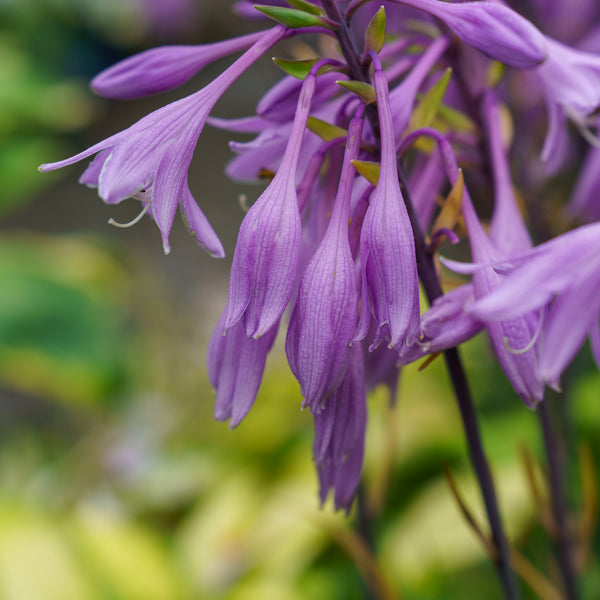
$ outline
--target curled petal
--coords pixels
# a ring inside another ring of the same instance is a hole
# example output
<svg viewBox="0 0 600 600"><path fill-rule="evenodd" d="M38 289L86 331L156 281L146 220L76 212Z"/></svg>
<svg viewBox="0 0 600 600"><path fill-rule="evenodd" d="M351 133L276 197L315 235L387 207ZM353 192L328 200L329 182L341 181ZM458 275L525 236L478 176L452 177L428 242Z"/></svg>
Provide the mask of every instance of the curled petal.
<svg viewBox="0 0 600 600"><path fill-rule="evenodd" d="M182 189L182 195L180 203L180 209L185 223L188 229L198 243L207 253L216 258L223 258L225 254L222 244L209 222L192 195L186 182Z"/></svg>

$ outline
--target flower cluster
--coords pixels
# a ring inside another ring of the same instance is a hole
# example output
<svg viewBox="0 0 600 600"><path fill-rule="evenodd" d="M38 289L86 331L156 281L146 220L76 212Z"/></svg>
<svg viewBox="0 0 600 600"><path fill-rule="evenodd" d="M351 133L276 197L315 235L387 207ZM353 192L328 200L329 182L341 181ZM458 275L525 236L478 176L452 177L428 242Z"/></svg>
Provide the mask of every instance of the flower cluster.
<svg viewBox="0 0 600 600"><path fill-rule="evenodd" d="M454 347L487 329L497 359L517 393L530 408L543 401L545 384L558 388L561 375L589 334L596 359L600 363L600 231L594 223L569 232L547 223L537 229L533 245L517 189L543 189L546 173L568 170L577 151L589 153L565 213L591 221L599 218L600 159L595 132L600 95L600 34L591 27L599 15L594 1L585 2L590 18L571 21L567 38L559 40L551 0L531 1L534 23L500 1L447 2L436 0L274 2L261 6L242 0L235 4L236 13L276 25L229 41L199 46L168 46L149 50L113 66L92 80L96 93L114 98L132 98L167 91L189 80L208 63L238 51L244 53L207 87L153 112L125 130L68 159L40 167L45 172L97 155L80 178L110 205L134 197L157 224L167 253L170 229L178 206L197 240L212 256L224 256L223 247L189 190L187 173L198 138L207 123L230 131L256 134L252 141L230 143L236 155L226 170L233 179L258 180L271 172L272 179L243 219L233 259L228 300L208 347L208 373L216 392L215 417L237 427L251 408L260 386L265 364L283 320L288 322L285 351L315 425L314 457L324 500L332 489L336 506L349 510L360 479L365 436L368 391L381 383L395 390L399 366ZM306 61L277 60L286 75L262 97L253 116L229 120L209 116L220 97L260 56L287 38L307 33L339 40L339 53ZM440 296L431 283L441 242L457 243L462 232L469 238L471 263L442 259L445 266L472 279ZM510 170L517 143L530 152L527 160ZM419 277L433 305L422 313L419 298ZM529 105L512 94L520 85L536 100ZM478 216L492 205L489 227ZM566 127L570 119L583 135L578 138ZM546 124L545 142L537 133Z"/></svg>

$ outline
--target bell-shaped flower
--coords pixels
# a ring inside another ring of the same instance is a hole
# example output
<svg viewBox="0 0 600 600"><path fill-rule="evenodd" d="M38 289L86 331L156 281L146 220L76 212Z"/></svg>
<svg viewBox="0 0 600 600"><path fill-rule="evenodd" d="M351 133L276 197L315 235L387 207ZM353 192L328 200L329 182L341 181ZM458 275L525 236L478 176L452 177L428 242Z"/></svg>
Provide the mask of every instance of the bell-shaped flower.
<svg viewBox="0 0 600 600"><path fill-rule="evenodd" d="M299 382L304 399L304 407L309 406L313 413L319 412L326 404L328 394L338 385L346 367L350 343L354 337L359 309L358 280L348 238L348 221L355 171L351 161L357 158L360 145L362 128L362 114L353 119L349 127L343 166L332 216L325 235L302 277L296 302L291 318L286 341L286 351L291 369Z"/></svg>
<svg viewBox="0 0 600 600"><path fill-rule="evenodd" d="M381 130L381 166L378 184L371 196L369 206L365 215L361 233L360 246L362 281L362 294L360 323L356 338L363 339L369 330L370 310L379 326L371 348L377 347L385 337L390 345L400 352L411 344L417 333L419 322L419 301L418 280L413 233L409 218L400 189L397 169L395 138L386 77L383 71L376 69L373 80L377 99L377 105Z"/></svg>
<svg viewBox="0 0 600 600"><path fill-rule="evenodd" d="M543 383L537 375L537 358L539 339L540 313L523 313L516 318L501 320L485 320L485 324L498 360L501 366L516 392L528 406L532 407L543 399ZM479 299L485 297L501 284L503 275L496 272L492 265L506 258L494 245L487 236L478 219L467 193L465 192L463 203L463 213L469 237L473 259L477 266L472 275L474 298ZM460 270L457 266L445 261L446 265L455 270Z"/></svg>
<svg viewBox="0 0 600 600"><path fill-rule="evenodd" d="M310 73L305 79L298 101L298 106L288 143L278 170L272 181L244 218L239 233L232 265L229 292L228 310L225 327L230 328L243 318L246 334L250 337L258 337L269 331L281 317L290 299L295 284L301 226L296 193L296 170L316 84L316 75Z"/></svg>
<svg viewBox="0 0 600 600"><path fill-rule="evenodd" d="M422 10L442 20L462 41L479 50L491 58L512 66L525 69L537 66L546 59L547 51L544 36L532 23L507 6L492 0L481 0L457 3L437 0L393 0L396 2Z"/></svg>
<svg viewBox="0 0 600 600"><path fill-rule="evenodd" d="M467 268L446 259L443 263L455 271L472 273L472 289L475 300L485 297L502 282L503 276L494 269L493 263L504 261L516 252L523 251L530 247L531 243L527 232L523 225L512 190L506 153L501 136L499 106L491 92L484 98L482 116L489 139L495 190L494 239L490 239L480 223L467 190L464 190L462 206L465 223L468 232L474 266ZM543 383L537 375L537 361L539 342L540 314L530 312L513 319L490 321L484 321L498 360L514 389L528 406L533 406L543 398ZM460 173L452 154L444 153L445 167L453 184ZM464 324L468 326L468 315Z"/></svg>
<svg viewBox="0 0 600 600"><path fill-rule="evenodd" d="M82 152L63 161L41 165L40 170L44 172L70 165L98 153L82 177L82 183L98 188L98 194L106 203L115 204L129 197L139 197L144 204L149 204L162 236L164 249L167 254L170 249L168 238L177 206L184 199L188 202L187 174L197 140L212 109L218 100L233 82L266 51L285 35L285 28L278 26L267 32L241 57L206 87L187 97L167 105L151 113L127 129L115 134ZM215 254L223 256L222 247L202 238L202 229L194 232L200 241Z"/></svg>
<svg viewBox="0 0 600 600"><path fill-rule="evenodd" d="M528 313L537 312L544 315L539 360L536 371L538 377L551 386L558 389L561 375L585 341L586 337L590 337L594 357L600 369L600 224L596 223L573 230L535 248L525 255L518 257L517 267L506 276L502 282L470 307L470 312L476 317L488 321L517 319Z"/></svg>
<svg viewBox="0 0 600 600"><path fill-rule="evenodd" d="M222 314L209 342L207 353L207 368L210 381L217 392L214 415L217 420L222 421L230 420L230 428L236 427L248 413L254 403L263 375L267 355L275 340L278 328L278 323L264 335L257 339L247 337L241 322L226 330L224 326L227 308Z"/></svg>
<svg viewBox="0 0 600 600"><path fill-rule="evenodd" d="M265 33L262 31L211 44L187 46L177 45L152 48L127 58L111 66L95 76L90 85L96 93L107 98L124 99L133 99L170 90L184 83L209 64L230 54L246 49L260 39Z"/></svg>
<svg viewBox="0 0 600 600"><path fill-rule="evenodd" d="M367 415L363 360L361 344L355 344L350 350L349 364L342 382L331 394L323 410L314 415L315 426L314 457L319 478L321 503L325 503L329 490L333 489L336 510L342 508L349 512L360 481L363 458Z"/></svg>

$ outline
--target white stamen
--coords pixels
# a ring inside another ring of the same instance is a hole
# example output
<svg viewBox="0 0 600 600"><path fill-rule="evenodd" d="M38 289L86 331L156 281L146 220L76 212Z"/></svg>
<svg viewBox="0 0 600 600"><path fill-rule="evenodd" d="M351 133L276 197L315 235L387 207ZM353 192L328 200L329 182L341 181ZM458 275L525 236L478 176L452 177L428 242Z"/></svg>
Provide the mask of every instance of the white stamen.
<svg viewBox="0 0 600 600"><path fill-rule="evenodd" d="M140 213L132 220L126 223L120 223L111 218L108 221L108 223L116 227L123 228L128 228L134 225L139 222L146 213L151 205L149 201L144 207Z"/></svg>
<svg viewBox="0 0 600 600"><path fill-rule="evenodd" d="M600 148L600 137L592 131L589 125L585 124L579 124L578 127L580 132L582 136L589 144L595 148Z"/></svg>
<svg viewBox="0 0 600 600"><path fill-rule="evenodd" d="M536 329L530 341L524 348L520 349L515 349L511 347L509 341L507 337L503 337L503 342L506 348L511 354L518 355L524 354L533 348L538 339L541 332L543 320L543 307L540 312Z"/></svg>

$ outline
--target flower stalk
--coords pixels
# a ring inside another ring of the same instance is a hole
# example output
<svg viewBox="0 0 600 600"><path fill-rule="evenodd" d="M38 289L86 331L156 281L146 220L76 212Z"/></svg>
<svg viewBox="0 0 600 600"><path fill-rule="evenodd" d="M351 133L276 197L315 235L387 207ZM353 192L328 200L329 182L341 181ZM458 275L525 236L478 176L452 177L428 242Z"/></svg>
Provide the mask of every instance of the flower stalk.
<svg viewBox="0 0 600 600"><path fill-rule="evenodd" d="M578 600L579 596L577 591L576 576L573 561L574 540L569 522L567 505L564 493L564 471L562 462L558 452L557 437L554 430L548 404L548 397L540 403L537 409L538 416L543 438L548 467L551 500L554 519L556 542L558 554L558 559L564 587L564 591L566 600Z"/></svg>

